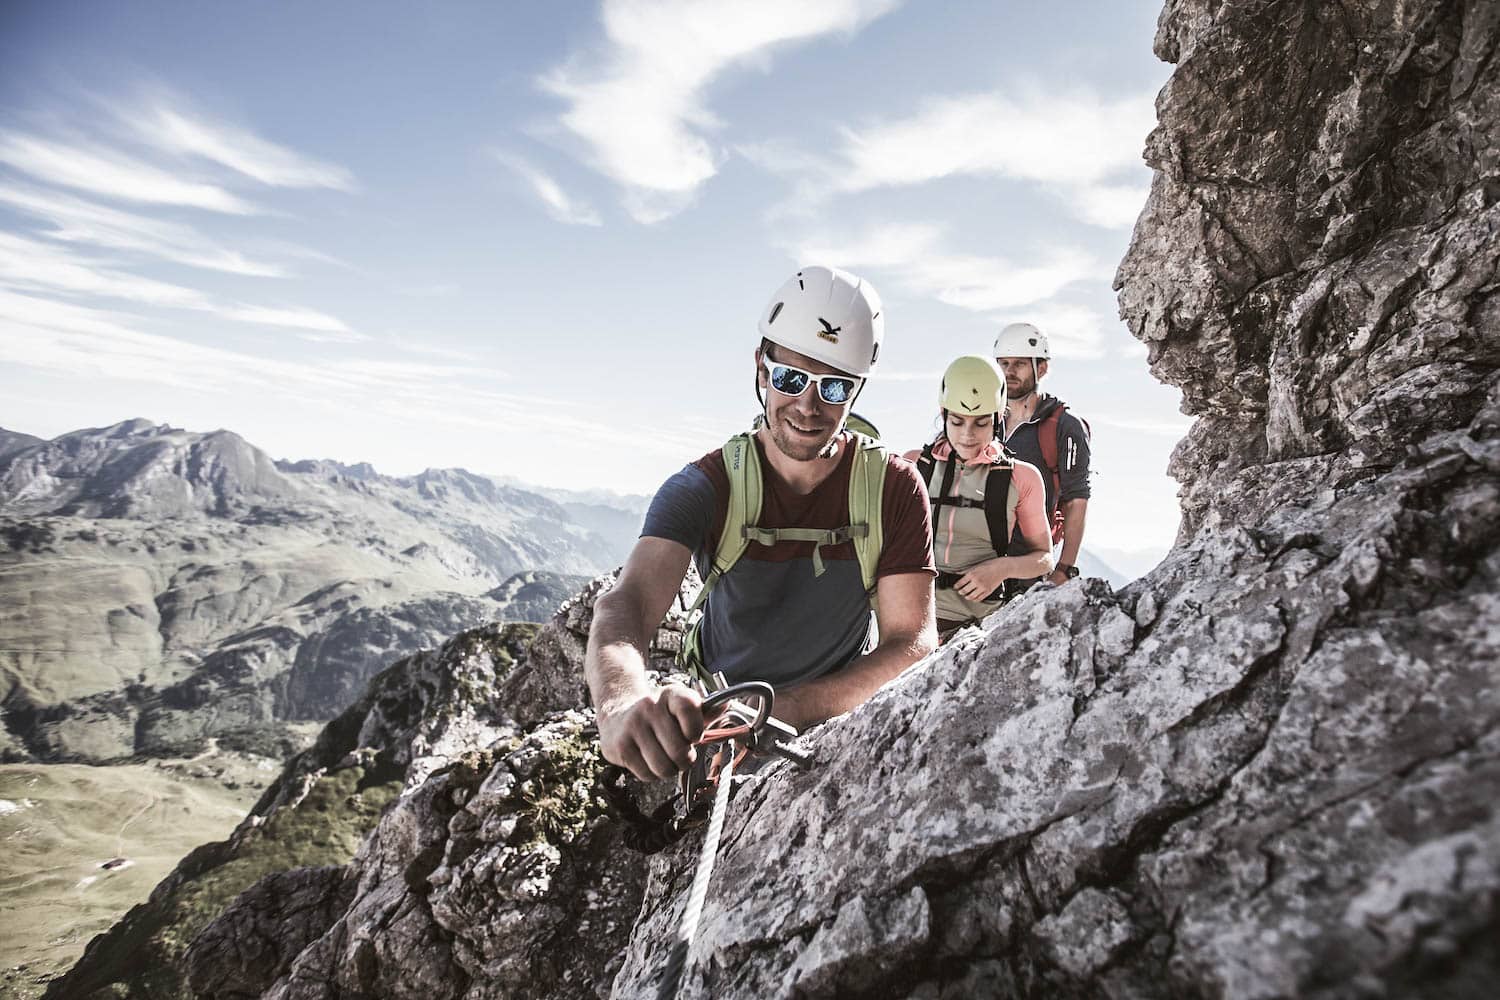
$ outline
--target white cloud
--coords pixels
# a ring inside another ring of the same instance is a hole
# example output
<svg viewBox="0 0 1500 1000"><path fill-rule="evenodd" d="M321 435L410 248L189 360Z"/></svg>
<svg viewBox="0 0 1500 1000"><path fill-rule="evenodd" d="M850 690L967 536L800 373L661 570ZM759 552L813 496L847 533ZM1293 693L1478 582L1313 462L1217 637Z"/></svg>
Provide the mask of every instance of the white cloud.
<svg viewBox="0 0 1500 1000"><path fill-rule="evenodd" d="M1193 425L1193 420L1186 418L1179 420L1145 418L1137 416L1091 412L1087 415L1092 427L1106 426L1112 427L1134 433L1147 434L1175 438L1183 437Z"/></svg>
<svg viewBox="0 0 1500 1000"><path fill-rule="evenodd" d="M109 198L143 203L184 206L231 214L252 214L256 207L217 185L191 180L111 150L104 150L81 144L67 144L0 129L0 161L47 182L86 191Z"/></svg>
<svg viewBox="0 0 1500 1000"><path fill-rule="evenodd" d="M70 247L36 241L0 231L0 284L19 290L113 299L157 307L185 309L210 313L232 321L305 330L324 335L322 339L346 342L364 338L335 317L303 307L274 307L222 302L199 290L117 270L102 261L76 254Z"/></svg>
<svg viewBox="0 0 1500 1000"><path fill-rule="evenodd" d="M937 99L909 118L846 133L839 187L850 192L883 186L906 185L961 174L990 175L1072 186L1096 185L1122 170L1140 167L1143 142L1154 123L1154 104L1149 94L1106 99L1085 90L1053 96L1033 87L1018 98L995 92Z"/></svg>
<svg viewBox="0 0 1500 1000"><path fill-rule="evenodd" d="M1080 186L1062 194L1070 199L1073 212L1085 222L1104 228L1129 228L1133 227L1149 195L1149 184L1092 184Z"/></svg>
<svg viewBox="0 0 1500 1000"><path fill-rule="evenodd" d="M73 254L69 249L0 232L0 281L12 287L105 297L156 306L196 309L209 309L208 297L194 289L114 270L96 261Z"/></svg>
<svg viewBox="0 0 1500 1000"><path fill-rule="evenodd" d="M68 376L170 386L201 391L253 391L263 401L318 399L355 412L377 400L409 422L425 421L441 426L478 429L495 436L533 433L538 439L563 432L576 433L601 446L614 446L638 457L642 452L676 458L702 444L691 433L657 432L643 436L636 427L611 423L556 399L494 392L487 385L505 373L463 365L427 365L368 358L342 358L302 364L197 344L186 340L142 332L133 325L139 318L0 290L0 363L56 372ZM680 425L697 429L691 420Z"/></svg>
<svg viewBox="0 0 1500 1000"><path fill-rule="evenodd" d="M340 320L321 312L299 307L282 308L244 305L219 305L212 308L217 315L239 322L286 327L315 332L308 338L328 342L349 343L368 339L364 335L356 333Z"/></svg>
<svg viewBox="0 0 1500 1000"><path fill-rule="evenodd" d="M526 184L531 193L541 200L550 216L558 222L571 225L601 226L603 222L600 214L588 203L572 198L547 174L536 168L520 157L500 151L494 151L495 158L512 171Z"/></svg>
<svg viewBox="0 0 1500 1000"><path fill-rule="evenodd" d="M147 141L161 149L178 154L196 156L215 162L268 186L299 188L326 188L352 192L355 186L352 175L344 168L316 161L240 128L192 117L162 104L158 104L147 110L119 109L121 119L132 124Z"/></svg>
<svg viewBox="0 0 1500 1000"><path fill-rule="evenodd" d="M888 224L875 226L838 242L805 240L788 248L796 263L824 262L858 271L862 268L885 272L908 291L975 312L988 312L1040 303L1078 281L1097 280L1103 266L1091 253L1063 246L1050 249L1023 263L997 257L958 253L944 247L945 232L938 226L926 224Z"/></svg>
<svg viewBox="0 0 1500 1000"><path fill-rule="evenodd" d="M1002 317L1003 322L1028 322L1034 324L1046 334L1053 357L1062 361L1095 360L1105 357L1104 338L1107 331L1119 326L1118 321L1088 306L1070 302L1049 301L1035 304Z"/></svg>
<svg viewBox="0 0 1500 1000"><path fill-rule="evenodd" d="M799 178L798 198L784 210L822 201L833 195L920 184L961 176L991 177L1035 184L1061 198L1076 217L1089 224L1112 228L1131 226L1147 195L1147 171L1140 159L1145 139L1155 122L1153 99L1148 93L1107 98L1085 89L1055 94L1034 86L998 91L932 98L910 116L842 129L842 145L831 158L801 154L780 141L743 147L742 152L767 170Z"/></svg>
<svg viewBox="0 0 1500 1000"><path fill-rule="evenodd" d="M131 213L69 196L8 185L0 185L0 202L47 222L54 228L44 234L53 239L145 254L170 262L205 269L246 276L285 277L290 273L280 264L252 258L209 240L190 226Z"/></svg>
<svg viewBox="0 0 1500 1000"><path fill-rule="evenodd" d="M704 91L712 80L731 67L765 63L774 47L836 33L849 34L894 8L900 0L829 0L811 5L797 0L604 0L603 19L607 42L603 52L576 56L538 81L544 90L569 103L560 120L564 128L583 143L589 164L624 188L626 209L637 221L651 223L681 210L716 172L725 154L705 137L720 124L704 102Z"/></svg>

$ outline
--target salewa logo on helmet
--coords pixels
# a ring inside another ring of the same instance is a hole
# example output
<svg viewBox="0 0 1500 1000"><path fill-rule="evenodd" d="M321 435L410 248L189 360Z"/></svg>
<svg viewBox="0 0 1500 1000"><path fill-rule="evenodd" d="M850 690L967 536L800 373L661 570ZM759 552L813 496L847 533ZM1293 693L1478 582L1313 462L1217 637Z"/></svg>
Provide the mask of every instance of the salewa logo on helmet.
<svg viewBox="0 0 1500 1000"><path fill-rule="evenodd" d="M959 399L958 404L960 408L969 413L974 413L979 411L982 404L978 401L971 403ZM979 395L978 388L971 388L971 394L975 396Z"/></svg>
<svg viewBox="0 0 1500 1000"><path fill-rule="evenodd" d="M836 344L838 341L838 335L841 331L841 327L834 327L825 319L819 317L819 323L823 325L823 329L817 332L817 336Z"/></svg>

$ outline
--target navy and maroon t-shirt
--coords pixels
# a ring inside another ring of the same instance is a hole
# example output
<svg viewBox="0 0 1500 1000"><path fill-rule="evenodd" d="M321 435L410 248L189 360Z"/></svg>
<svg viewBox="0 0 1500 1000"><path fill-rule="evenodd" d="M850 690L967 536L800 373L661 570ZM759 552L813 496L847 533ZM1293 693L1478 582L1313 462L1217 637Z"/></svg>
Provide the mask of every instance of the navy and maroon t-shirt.
<svg viewBox="0 0 1500 1000"><path fill-rule="evenodd" d="M840 668L864 651L872 636L872 618L853 542L822 547L825 574L814 577L812 542L781 542L768 546L752 541L736 564L719 581L705 603L701 638L704 659L710 671L723 673L731 683L760 679L779 687L801 684ZM706 577L725 521L730 488L721 450L715 450L668 478L652 500L641 535L677 541L692 550L699 574ZM882 495L883 545L876 578L908 573L935 575L928 494L913 465L892 454L888 459ZM759 437L755 438L764 480L760 526L836 529L849 524L848 490L854 450L846 444L838 468L808 496L795 494L769 464Z"/></svg>

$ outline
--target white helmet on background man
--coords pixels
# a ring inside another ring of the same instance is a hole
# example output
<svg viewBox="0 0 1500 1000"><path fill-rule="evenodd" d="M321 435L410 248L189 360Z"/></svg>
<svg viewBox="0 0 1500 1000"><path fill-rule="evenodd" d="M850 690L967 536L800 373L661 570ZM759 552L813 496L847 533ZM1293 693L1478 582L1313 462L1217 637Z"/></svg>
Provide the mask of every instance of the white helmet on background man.
<svg viewBox="0 0 1500 1000"><path fill-rule="evenodd" d="M995 358L1014 357L1025 357L1050 360L1049 344L1047 338L1035 325L1023 322L1009 324L1003 328L994 341L993 354Z"/></svg>
<svg viewBox="0 0 1500 1000"><path fill-rule="evenodd" d="M802 268L777 291L763 312L758 328L764 339L853 375L864 376L872 371L878 356L884 328L881 301L875 289L863 279L842 270L816 266Z"/></svg>

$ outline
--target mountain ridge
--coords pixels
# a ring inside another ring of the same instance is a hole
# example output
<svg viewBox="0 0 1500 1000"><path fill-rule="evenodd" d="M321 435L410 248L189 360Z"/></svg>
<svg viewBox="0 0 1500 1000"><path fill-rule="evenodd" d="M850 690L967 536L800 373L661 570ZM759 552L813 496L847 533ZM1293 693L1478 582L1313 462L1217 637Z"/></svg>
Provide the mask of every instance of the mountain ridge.
<svg viewBox="0 0 1500 1000"><path fill-rule="evenodd" d="M4 430L0 444L0 587L10 598L0 610L0 699L6 706L0 758L94 761L193 750L211 736L273 731L281 721L328 718L385 662L437 643L456 630L510 617L543 618L584 580L613 566L623 542L576 523L560 503L461 469L429 469L410 477L383 477L369 463L277 462L231 430L195 432L134 417L103 428L79 429L46 441Z"/></svg>

